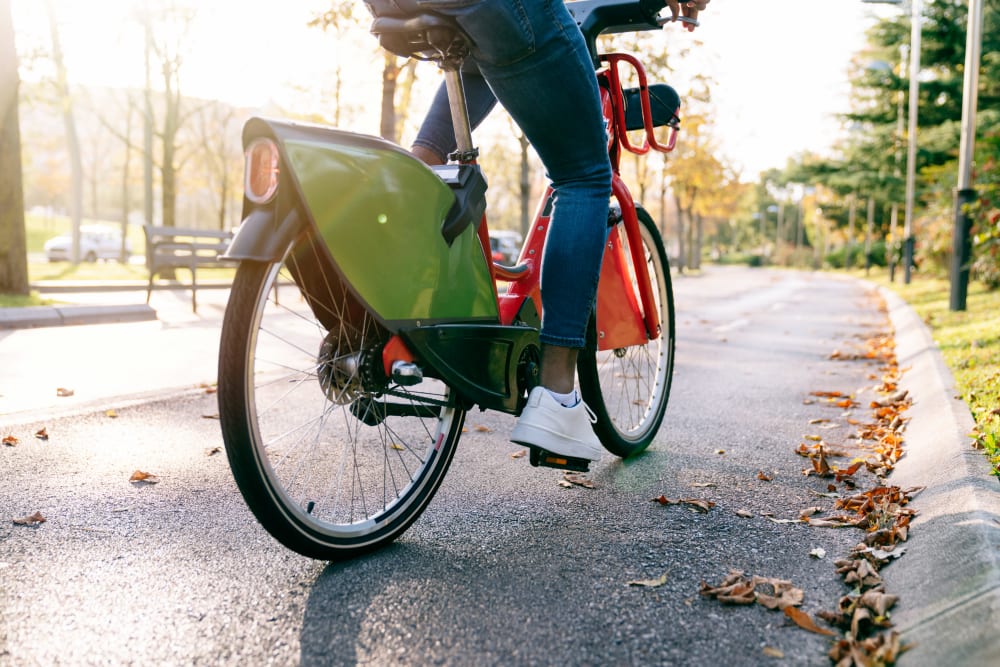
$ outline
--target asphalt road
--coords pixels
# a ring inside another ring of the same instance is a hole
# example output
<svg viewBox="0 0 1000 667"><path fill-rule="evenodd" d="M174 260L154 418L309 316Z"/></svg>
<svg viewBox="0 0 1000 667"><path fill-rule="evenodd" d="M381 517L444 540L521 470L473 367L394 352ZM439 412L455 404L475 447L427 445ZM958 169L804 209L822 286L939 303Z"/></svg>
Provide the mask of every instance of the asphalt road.
<svg viewBox="0 0 1000 667"><path fill-rule="evenodd" d="M866 337L889 328L875 292L858 282L800 273L724 270L675 280L678 314L677 367L665 425L648 453L626 463L609 456L591 470L595 489L560 487L561 472L531 468L506 438L514 419L501 415L471 413L451 471L428 510L395 545L373 555L337 565L311 561L285 550L259 527L239 497L222 452L214 395L198 388L139 404L111 398L79 414L0 425L21 439L16 447L0 446L0 665L388 665L749 665L768 664L827 665L828 638L796 628L783 614L760 607L730 607L699 595L700 583L718 584L731 569L790 581L805 592L804 611L830 610L847 591L831 564L859 541L859 532L776 523L763 514L795 519L805 507L830 505L824 481L801 474L808 462L794 452L820 417L838 426L821 432L826 441L853 448L844 411L810 400L810 392L836 390L856 394L863 406L873 393L872 362L830 360L833 350L855 350ZM650 502L659 495L715 502L707 513ZM17 526L9 520L39 511L48 521L36 527ZM128 480L136 469L157 475L159 483L137 486ZM666 576L658 588L627 584ZM32 437L44 426L48 441Z"/></svg>

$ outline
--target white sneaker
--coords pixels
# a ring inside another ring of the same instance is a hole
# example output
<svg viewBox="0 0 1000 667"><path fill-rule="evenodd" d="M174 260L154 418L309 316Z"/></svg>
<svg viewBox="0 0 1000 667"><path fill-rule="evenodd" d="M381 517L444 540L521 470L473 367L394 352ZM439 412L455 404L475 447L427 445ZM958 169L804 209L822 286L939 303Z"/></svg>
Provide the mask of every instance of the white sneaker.
<svg viewBox="0 0 1000 667"><path fill-rule="evenodd" d="M592 427L597 419L582 400L572 407L562 406L543 386L536 386L529 394L527 402L510 437L512 442L541 449L561 456L596 461L600 459L604 450Z"/></svg>

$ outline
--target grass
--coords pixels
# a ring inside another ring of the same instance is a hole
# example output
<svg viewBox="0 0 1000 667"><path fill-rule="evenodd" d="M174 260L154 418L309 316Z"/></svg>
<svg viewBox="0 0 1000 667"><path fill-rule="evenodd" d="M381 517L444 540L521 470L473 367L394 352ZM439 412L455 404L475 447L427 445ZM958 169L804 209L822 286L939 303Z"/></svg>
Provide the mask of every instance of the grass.
<svg viewBox="0 0 1000 667"><path fill-rule="evenodd" d="M994 474L1000 477L1000 290L989 290L984 285L974 282L969 285L966 311L952 311L949 306L950 286L948 280L914 275L909 285L904 285L898 277L896 283L889 283L886 277L879 278L872 275L869 279L892 289L911 306L929 327L946 363L953 372L960 395L969 407L977 425L974 436L977 447L982 448L990 462Z"/></svg>
<svg viewBox="0 0 1000 667"><path fill-rule="evenodd" d="M37 293L33 292L26 296L17 295L0 294L0 308L13 308L35 306L43 306L55 304L53 300L40 297Z"/></svg>

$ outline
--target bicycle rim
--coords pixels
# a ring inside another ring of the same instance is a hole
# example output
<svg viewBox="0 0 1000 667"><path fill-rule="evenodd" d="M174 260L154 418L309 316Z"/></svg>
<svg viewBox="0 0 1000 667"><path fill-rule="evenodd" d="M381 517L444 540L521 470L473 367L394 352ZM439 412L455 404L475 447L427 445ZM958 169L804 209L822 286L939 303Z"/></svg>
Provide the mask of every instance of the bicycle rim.
<svg viewBox="0 0 1000 667"><path fill-rule="evenodd" d="M637 290L635 278L636 270L646 271L650 277L661 334L642 345L603 351L597 349L596 325L592 317L587 343L579 358L578 371L583 397L597 417L595 430L606 449L619 456L626 457L644 450L652 441L662 422L668 401L673 369L675 339L673 298L668 261L659 235L652 219L645 210L637 208L645 265L638 267L628 264L633 288ZM618 233L627 246L623 225L619 224L611 233Z"/></svg>
<svg viewBox="0 0 1000 667"><path fill-rule="evenodd" d="M460 435L465 413L456 407L446 384L430 379L408 388L385 383L376 390L372 388L373 364L382 362L376 352L387 336L371 315L359 307L334 275L320 276L311 240L300 240L282 264L243 262L237 272L223 326L219 373L220 418L229 461L240 492L261 524L284 545L304 555L319 559L339 559L373 549L395 539L422 513L444 477ZM299 288L292 277L309 276L309 287ZM321 299L309 289L324 291Z"/></svg>

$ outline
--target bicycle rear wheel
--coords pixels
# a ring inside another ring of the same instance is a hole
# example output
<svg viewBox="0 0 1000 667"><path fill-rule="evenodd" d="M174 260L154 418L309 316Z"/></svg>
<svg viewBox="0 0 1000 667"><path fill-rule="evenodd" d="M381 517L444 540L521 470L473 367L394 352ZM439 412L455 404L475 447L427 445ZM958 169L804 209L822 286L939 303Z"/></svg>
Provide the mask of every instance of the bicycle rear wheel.
<svg viewBox="0 0 1000 667"><path fill-rule="evenodd" d="M644 450L651 443L663 420L668 400L673 370L675 338L674 308L669 266L660 235L650 215L643 209L637 207L645 266L632 266L630 253L626 251L634 290L636 271L646 271L650 277L660 329L660 335L641 345L602 351L598 350L595 318L591 319L586 345L579 355L577 368L582 396L597 417L594 429L606 449L621 457L628 457ZM628 241L621 223L610 232L620 235L623 246L628 250Z"/></svg>
<svg viewBox="0 0 1000 667"><path fill-rule="evenodd" d="M423 512L445 476L461 434L465 412L457 407L448 386L427 378L415 386L401 387L386 380L379 368L381 347L389 336L358 303L338 279L318 258L324 248L308 233L296 242L282 263L242 262L237 272L223 324L220 353L218 403L227 456L237 484L247 504L264 528L286 547L309 557L328 561L353 556L385 544L399 536Z"/></svg>

